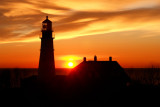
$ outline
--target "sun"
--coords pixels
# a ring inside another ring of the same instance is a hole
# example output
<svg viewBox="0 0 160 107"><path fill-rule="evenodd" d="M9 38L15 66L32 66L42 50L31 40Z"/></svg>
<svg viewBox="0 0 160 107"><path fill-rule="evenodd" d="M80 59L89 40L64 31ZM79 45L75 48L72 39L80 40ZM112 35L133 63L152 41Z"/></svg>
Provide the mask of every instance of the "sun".
<svg viewBox="0 0 160 107"><path fill-rule="evenodd" d="M73 64L74 66L73 62L68 62L68 66L69 68L73 68Z"/></svg>

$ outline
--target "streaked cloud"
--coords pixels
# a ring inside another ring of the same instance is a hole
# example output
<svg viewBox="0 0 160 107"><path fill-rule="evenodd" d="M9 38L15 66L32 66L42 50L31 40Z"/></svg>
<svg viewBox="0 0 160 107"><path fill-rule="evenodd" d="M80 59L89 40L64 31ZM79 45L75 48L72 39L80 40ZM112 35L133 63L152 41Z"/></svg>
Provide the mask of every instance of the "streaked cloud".
<svg viewBox="0 0 160 107"><path fill-rule="evenodd" d="M148 37L151 37L159 34L158 29L159 24L160 26L160 20L159 22L160 16L159 12L160 10L160 0L75 0L54 0L56 1L49 0L45 1L39 0L1 0L0 11L0 24L1 22L0 29L1 27L0 34L0 39L1 43L12 42L20 42L39 41L38 37L41 33L40 31L41 27L41 23L45 18L46 15L49 15L50 20L52 20L54 29L56 35L56 39L65 39L79 37L79 36L94 35L104 34L114 32L124 31L137 30L143 30L149 31L154 33ZM149 36L140 35L143 37L147 37Z"/></svg>

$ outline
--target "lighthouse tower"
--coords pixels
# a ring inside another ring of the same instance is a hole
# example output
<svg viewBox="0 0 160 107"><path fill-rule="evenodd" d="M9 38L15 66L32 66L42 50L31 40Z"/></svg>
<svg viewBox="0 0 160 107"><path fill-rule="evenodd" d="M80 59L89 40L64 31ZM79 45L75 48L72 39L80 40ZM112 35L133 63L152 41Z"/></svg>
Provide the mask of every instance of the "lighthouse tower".
<svg viewBox="0 0 160 107"><path fill-rule="evenodd" d="M42 23L42 28L41 33L42 31L42 36L40 37L41 41L40 57L39 61L38 76L40 80L48 82L54 77L55 73L55 69L54 54L54 49L53 42L54 36L52 36L52 31L53 33L52 27L52 23L48 18L48 16L46 16L46 18Z"/></svg>

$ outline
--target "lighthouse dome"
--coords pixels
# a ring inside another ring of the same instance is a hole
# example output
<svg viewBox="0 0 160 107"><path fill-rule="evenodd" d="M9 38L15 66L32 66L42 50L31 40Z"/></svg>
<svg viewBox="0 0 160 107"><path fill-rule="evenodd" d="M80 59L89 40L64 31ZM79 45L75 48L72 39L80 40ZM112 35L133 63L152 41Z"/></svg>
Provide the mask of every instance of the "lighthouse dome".
<svg viewBox="0 0 160 107"><path fill-rule="evenodd" d="M46 19L41 23L52 23L48 18L48 16L46 16Z"/></svg>

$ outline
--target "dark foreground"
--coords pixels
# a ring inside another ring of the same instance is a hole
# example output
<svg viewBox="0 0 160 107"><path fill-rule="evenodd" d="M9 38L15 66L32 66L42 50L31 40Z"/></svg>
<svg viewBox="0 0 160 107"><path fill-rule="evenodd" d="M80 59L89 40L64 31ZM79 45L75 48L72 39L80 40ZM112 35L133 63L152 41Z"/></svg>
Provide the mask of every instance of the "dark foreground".
<svg viewBox="0 0 160 107"><path fill-rule="evenodd" d="M36 75L36 69L32 72L30 73L26 70L27 73L23 72L23 76L21 70L17 70L17 69L10 72L6 70L2 74L1 72L0 85L0 107L9 107L7 106L15 107L116 107L126 107L135 106L133 107L140 106L152 106L150 107L159 106L160 104L160 84L159 86L160 80L160 74L159 69L149 69L142 71L142 69L133 71L135 69L129 69L127 72L131 79L131 83L129 86L123 87L114 87L106 85L106 82L99 82L98 84L89 86L88 85L81 87L80 84L74 84L74 86L68 88L65 81L64 80L65 76L61 75L62 73L63 70L59 70L59 74L60 76L57 77L54 82L47 86L42 85L41 83L37 83L36 76L32 75ZM18 76L12 73L14 73L21 74L21 75ZM31 74L33 77L30 77ZM73 82L73 79L72 81L69 82ZM7 75L10 74L9 76ZM23 81L18 81L21 80Z"/></svg>
<svg viewBox="0 0 160 107"><path fill-rule="evenodd" d="M149 106L147 105L154 106L159 106L160 104L160 97L159 99L160 93L160 88L154 87L127 87L129 88L106 90L97 90L100 92L91 91L95 93L84 93L80 95L74 96L73 94L72 97L68 95L63 96L63 93L55 92L54 91L56 90L49 91L45 89L31 88L25 89L21 88L13 89L7 89L3 90L3 88L0 92L1 92L0 99L1 97L1 105L3 104L4 107L6 106L19 107L52 107L93 107L122 106L130 107L131 106Z"/></svg>

